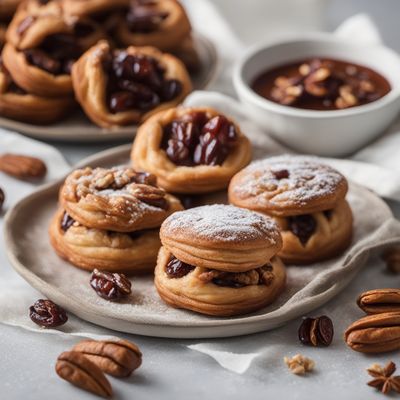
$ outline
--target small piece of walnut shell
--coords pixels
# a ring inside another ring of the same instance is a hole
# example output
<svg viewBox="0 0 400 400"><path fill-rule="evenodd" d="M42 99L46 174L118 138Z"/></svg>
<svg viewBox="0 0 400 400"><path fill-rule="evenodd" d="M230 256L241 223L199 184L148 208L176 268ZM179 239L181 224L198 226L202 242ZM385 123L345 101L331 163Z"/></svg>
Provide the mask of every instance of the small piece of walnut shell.
<svg viewBox="0 0 400 400"><path fill-rule="evenodd" d="M284 357L284 361L292 373L298 375L303 375L313 370L315 366L315 362L313 360L306 357L300 354L298 354L292 357L293 358Z"/></svg>

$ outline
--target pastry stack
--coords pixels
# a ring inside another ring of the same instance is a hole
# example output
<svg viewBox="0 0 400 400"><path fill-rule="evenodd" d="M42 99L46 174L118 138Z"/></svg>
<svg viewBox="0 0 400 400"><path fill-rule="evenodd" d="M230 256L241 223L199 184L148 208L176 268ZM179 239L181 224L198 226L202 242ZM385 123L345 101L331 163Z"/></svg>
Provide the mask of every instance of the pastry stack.
<svg viewBox="0 0 400 400"><path fill-rule="evenodd" d="M199 207L175 213L165 220L161 227L160 235L162 243L155 272L155 285L162 299L171 306L186 309L213 316L232 316L257 310L273 302L284 288L286 279L285 267L280 259L276 256L282 246L282 242L278 227L272 219L257 213L227 205L213 205Z"/></svg>
<svg viewBox="0 0 400 400"><path fill-rule="evenodd" d="M183 209L178 199L157 187L155 177L150 174L137 172L130 168L118 167L108 169L100 168L93 169L88 167L73 172L67 177L59 193L59 208L53 218L49 230L51 243L60 256L80 268L92 271L96 268L114 272L139 273L153 270L160 245L159 236L159 228L164 219L176 211Z"/></svg>
<svg viewBox="0 0 400 400"><path fill-rule="evenodd" d="M75 98L92 121L100 126L108 128L138 123L156 112L179 104L192 89L191 81L184 63L193 65L196 53L191 38L191 27L185 11L176 0L131 1L127 0L110 1L106 0L28 0L20 5L7 30L0 72L0 115L30 123L47 124L57 122L76 105Z"/></svg>

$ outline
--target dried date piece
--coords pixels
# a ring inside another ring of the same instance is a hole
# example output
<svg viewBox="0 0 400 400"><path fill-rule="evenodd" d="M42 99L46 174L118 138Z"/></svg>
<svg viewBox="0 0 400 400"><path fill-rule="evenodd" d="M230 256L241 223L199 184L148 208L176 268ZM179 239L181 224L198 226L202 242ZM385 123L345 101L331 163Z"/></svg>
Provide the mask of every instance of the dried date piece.
<svg viewBox="0 0 400 400"><path fill-rule="evenodd" d="M195 267L191 265L185 263L172 256L166 267L166 273L169 278L180 278L187 275L189 273L193 270L195 269Z"/></svg>
<svg viewBox="0 0 400 400"><path fill-rule="evenodd" d="M125 275L120 273L112 273L95 269L92 274L90 282L91 286L99 296L107 300L113 301L121 299L131 294L131 282L127 279Z"/></svg>
<svg viewBox="0 0 400 400"><path fill-rule="evenodd" d="M82 353L87 358L99 367L103 372L116 377L127 377L142 364L142 354L138 347L133 343L126 340L110 341L105 341L85 340L75 345L72 350Z"/></svg>
<svg viewBox="0 0 400 400"><path fill-rule="evenodd" d="M0 212L1 212L5 199L5 195L3 190L0 187Z"/></svg>
<svg viewBox="0 0 400 400"><path fill-rule="evenodd" d="M298 331L298 335L300 342L306 345L319 346L328 346L332 343L334 332L333 324L330 318L326 316L323 316L315 318L305 318L300 326Z"/></svg>
<svg viewBox="0 0 400 400"><path fill-rule="evenodd" d="M38 325L45 328L52 328L60 326L66 323L68 319L67 315L64 309L53 302L51 300L39 299L29 309L29 314L32 321Z"/></svg>
<svg viewBox="0 0 400 400"><path fill-rule="evenodd" d="M317 225L316 221L312 215L299 215L297 216L293 216L288 218L289 228L299 239L303 246L305 246L310 238L314 233L316 229Z"/></svg>
<svg viewBox="0 0 400 400"><path fill-rule="evenodd" d="M7 153L0 156L0 171L19 179L37 179L42 178L46 175L47 169L45 163L41 160L37 158L28 156L15 154L11 153Z"/></svg>
<svg viewBox="0 0 400 400"><path fill-rule="evenodd" d="M158 9L157 5L157 1L141 0L132 0L130 9L126 16L127 25L132 32L143 33L147 33L155 31L158 27L160 23L168 17L169 13L165 11Z"/></svg>
<svg viewBox="0 0 400 400"><path fill-rule="evenodd" d="M192 112L179 119L175 120L171 123L164 127L162 148L165 150L168 157L175 165L184 166L209 165L221 165L225 160L237 142L237 134L235 126L225 117L221 115L215 116L209 120L205 112Z"/></svg>
<svg viewBox="0 0 400 400"><path fill-rule="evenodd" d="M84 354L74 351L69 351L61 354L58 358L55 368L56 372L61 378L78 387L102 397L108 398L112 396L112 388L109 382L100 368L87 358Z"/></svg>

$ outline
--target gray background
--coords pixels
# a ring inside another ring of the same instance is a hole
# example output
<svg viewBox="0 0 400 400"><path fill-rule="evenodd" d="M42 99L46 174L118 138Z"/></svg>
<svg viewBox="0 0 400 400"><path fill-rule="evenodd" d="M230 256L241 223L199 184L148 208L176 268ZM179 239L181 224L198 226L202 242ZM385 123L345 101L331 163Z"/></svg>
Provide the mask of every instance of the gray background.
<svg viewBox="0 0 400 400"><path fill-rule="evenodd" d="M363 383L368 379L365 372L351 369L351 358L358 356L348 350L340 363L335 357L335 351L344 347L341 334L347 325L359 315L354 305L354 294L366 289L376 278L378 269L382 269L382 263L378 262L363 274L363 278L358 277L339 297L314 314L325 313L334 317L337 334L331 348L320 350L311 349L306 353L316 360L321 371L308 378L295 378L282 385L281 380L271 380L268 375L270 368L281 369L283 374L287 374L281 360L286 349L296 349L296 332L299 321L295 321L287 326L269 333L263 333L255 336L274 335L282 338L282 348L273 350L277 354L272 365L266 365L262 357L256 360L246 375L238 375L223 369L211 358L203 354L185 349L185 341L164 340L139 337L129 337L144 349L144 363L142 368L130 379L113 384L118 399L186 399L190 398L233 399L265 399L283 395L289 399L317 398L332 399L365 399L381 397ZM77 390L58 379L53 371L54 361L59 353L69 348L77 340L69 337L54 339L51 335L36 334L16 328L0 325L0 399L90 399L95 397ZM368 12L378 25L387 44L400 51L399 31L400 0L334 0L329 3L326 21L328 28L333 29L345 18L361 11ZM55 143L71 164L88 155L117 144L97 145L76 145ZM239 354L252 340L252 336L234 339L231 343ZM366 367L373 362L388 360L389 356L365 357ZM381 284L390 286L392 278L383 275L380 279ZM229 0L216 0L220 8L229 7ZM391 356L399 361L398 354Z"/></svg>

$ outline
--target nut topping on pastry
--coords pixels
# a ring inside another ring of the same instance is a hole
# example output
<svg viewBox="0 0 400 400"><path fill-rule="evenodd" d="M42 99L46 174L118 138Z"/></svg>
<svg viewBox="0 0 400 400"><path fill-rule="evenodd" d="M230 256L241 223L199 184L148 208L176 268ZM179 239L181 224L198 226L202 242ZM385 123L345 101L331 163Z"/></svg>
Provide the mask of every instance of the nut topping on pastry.
<svg viewBox="0 0 400 400"><path fill-rule="evenodd" d="M230 150L236 143L237 133L233 124L225 117L221 115L216 116L208 120L207 115L203 112L194 112L184 115L181 119L175 120L164 128L163 147L166 152L169 159L177 165L191 166L196 165L221 165L225 160L228 155Z"/></svg>

